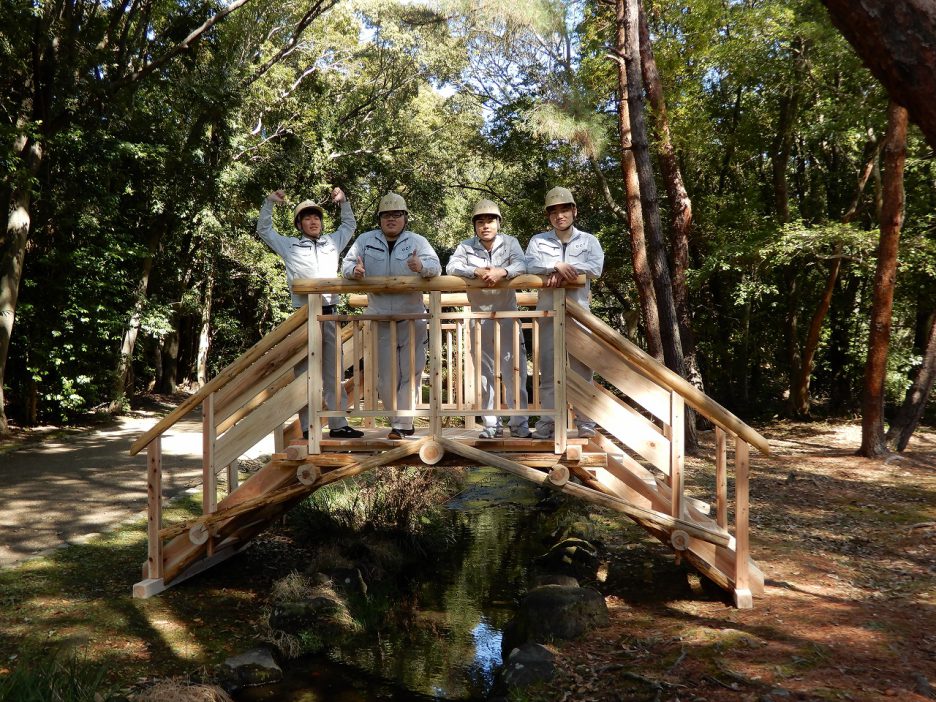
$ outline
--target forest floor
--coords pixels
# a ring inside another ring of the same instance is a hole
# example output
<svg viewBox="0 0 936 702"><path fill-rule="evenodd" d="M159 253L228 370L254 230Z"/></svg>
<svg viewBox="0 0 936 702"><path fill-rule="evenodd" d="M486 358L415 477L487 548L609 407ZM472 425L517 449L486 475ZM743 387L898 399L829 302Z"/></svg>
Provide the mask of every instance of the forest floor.
<svg viewBox="0 0 936 702"><path fill-rule="evenodd" d="M560 673L543 691L543 700L692 700L714 702L726 700L899 700L903 702L936 698L936 431L921 428L905 453L882 461L855 457L860 440L860 423L774 423L757 427L770 440L772 456L752 456L751 501L752 556L765 575L765 592L748 611L732 608L730 599L667 559L647 559L648 550L635 544L630 533L608 546L613 555L604 591L612 622L577 641L558 644ZM688 483L705 480L700 463L693 462Z"/></svg>
<svg viewBox="0 0 936 702"><path fill-rule="evenodd" d="M607 579L602 585L612 622L576 641L558 644L559 675L543 689L524 695L526 700L687 700L718 702L729 700L879 700L924 701L936 696L936 429L919 429L905 454L882 461L854 457L861 436L859 423L772 423L757 427L771 441L771 456L752 455L751 503L752 555L765 575L765 591L750 610L736 610L727 597L674 561L671 552L631 526L602 529L609 558ZM256 639L270 585L303 558L308 544L294 544L282 528L271 530L240 556L155 598L134 601L129 595L145 555L146 524L142 517L122 528L0 571L0 676L37 652L72 647L88 660L105 662L109 681L124 687L146 678L189 673L243 651ZM687 484L711 490L711 469L694 458L687 463ZM182 500L169 509L168 523L198 512L195 500ZM114 447L126 455L125 436Z"/></svg>

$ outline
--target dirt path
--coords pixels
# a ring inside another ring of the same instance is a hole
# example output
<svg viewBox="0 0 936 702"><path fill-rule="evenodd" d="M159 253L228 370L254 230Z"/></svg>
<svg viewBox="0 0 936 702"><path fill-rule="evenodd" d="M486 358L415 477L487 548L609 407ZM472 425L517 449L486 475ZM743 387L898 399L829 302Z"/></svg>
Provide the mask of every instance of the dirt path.
<svg viewBox="0 0 936 702"><path fill-rule="evenodd" d="M146 504L146 453L129 456L130 444L171 408L164 405L151 405L93 430L36 443L31 443L0 453L0 570L64 545L80 543L129 519L143 516ZM173 497L201 482L201 419L195 412L177 424L163 439L163 475L164 499ZM253 448L246 456L251 457L272 452L272 440L268 438Z"/></svg>

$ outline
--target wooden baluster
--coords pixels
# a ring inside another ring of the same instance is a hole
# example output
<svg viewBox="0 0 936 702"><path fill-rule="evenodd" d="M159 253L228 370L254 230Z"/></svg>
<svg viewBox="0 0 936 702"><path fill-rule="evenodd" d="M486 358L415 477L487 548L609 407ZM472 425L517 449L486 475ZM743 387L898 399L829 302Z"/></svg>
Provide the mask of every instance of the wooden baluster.
<svg viewBox="0 0 936 702"><path fill-rule="evenodd" d="M494 375L493 380L494 402L494 409L498 411L502 409L502 387L501 346L501 324L496 312L494 312L494 318L492 322L494 325Z"/></svg>
<svg viewBox="0 0 936 702"><path fill-rule="evenodd" d="M520 335L522 332L522 326L519 319L512 320L513 346L512 352L513 360L512 368L514 393L513 404L514 409L519 409L521 403L520 399L521 395L521 381L522 377L521 368L521 364L525 364L526 359L520 355Z"/></svg>
<svg viewBox="0 0 936 702"><path fill-rule="evenodd" d="M398 353L397 348L398 344L397 321L390 321L390 357L391 361L389 370L391 379L390 385L391 389L389 401L390 405L389 409L395 413L397 409L397 389L399 385L399 372ZM385 373L389 369L380 369ZM385 405L387 401L385 397L384 401Z"/></svg>
<svg viewBox="0 0 936 702"><path fill-rule="evenodd" d="M455 388L456 390L456 404L459 411L464 409L465 399L465 386L467 374L465 373L466 365L468 361L465 357L464 332L464 325L463 320L455 320L456 365L458 366L457 380Z"/></svg>
<svg viewBox="0 0 936 702"><path fill-rule="evenodd" d="M430 294L430 332L429 336L430 346L430 434L435 438L441 437L441 415L443 386L442 385L442 344L441 321L441 292L433 290Z"/></svg>
<svg viewBox="0 0 936 702"><path fill-rule="evenodd" d="M532 399L531 408L536 409L540 409L540 353L539 349L540 329L540 318L533 317L531 321L532 327L532 345L533 377L532 388L533 394Z"/></svg>
<svg viewBox="0 0 936 702"><path fill-rule="evenodd" d="M161 579L163 575L163 547L160 531L162 527L161 452L161 436L156 436L147 447L147 526L148 542L147 565L147 577L151 579Z"/></svg>
<svg viewBox="0 0 936 702"><path fill-rule="evenodd" d="M317 294L309 294L308 299L308 362L307 367L308 390L307 397L309 417L308 446L310 454L321 454L321 445L322 431L320 414L323 402L323 381L322 324L319 318L322 314L322 296Z"/></svg>
<svg viewBox="0 0 936 702"><path fill-rule="evenodd" d="M715 426L716 450L716 524L723 529L727 529L728 522L727 513L728 498L727 477L727 434L721 427Z"/></svg>
<svg viewBox="0 0 936 702"><path fill-rule="evenodd" d="M446 371L445 378L446 382L445 403L451 406L455 404L455 370L452 366L452 330L448 328L445 332L445 363Z"/></svg>
<svg viewBox="0 0 936 702"><path fill-rule="evenodd" d="M676 392L670 391L670 408L669 427L670 451L669 460L671 495L671 516L679 519L683 516L684 494L684 398Z"/></svg>
<svg viewBox="0 0 936 702"><path fill-rule="evenodd" d="M334 373L334 385L335 407L326 409L341 410L344 406L343 371L344 371L342 333L342 328L339 322L327 322L334 326L336 337L336 347Z"/></svg>
<svg viewBox="0 0 936 702"><path fill-rule="evenodd" d="M378 356L376 352L377 335L377 323L369 320L364 322L363 336L364 352L364 364L363 379L364 383L363 396L363 409L372 411L377 409L376 379L378 370ZM376 420L373 416L364 417L363 424L366 429L375 427Z"/></svg>
<svg viewBox="0 0 936 702"><path fill-rule="evenodd" d="M554 395L555 405L553 409L554 419L554 453L559 454L564 453L566 449L568 425L568 414L566 398L566 373L569 366L567 357L565 329L566 319L566 292L564 288L557 288L554 294L554 307L555 317L553 323L554 363Z"/></svg>
<svg viewBox="0 0 936 702"><path fill-rule="evenodd" d="M482 383L482 355L481 351L482 341L482 330L480 320L474 320L474 326L473 331L474 337L473 352L475 393L474 400L474 409L480 411L483 406Z"/></svg>
<svg viewBox="0 0 936 702"><path fill-rule="evenodd" d="M285 449L284 424L278 424L273 431L274 449L274 453L282 453Z"/></svg>
<svg viewBox="0 0 936 702"><path fill-rule="evenodd" d="M353 413L357 411L361 395L362 381L360 370L360 365L362 357L362 334L361 323L353 320L352 325L353 355L352 378L352 396L349 408Z"/></svg>
<svg viewBox="0 0 936 702"><path fill-rule="evenodd" d="M735 572L734 576L735 586L734 597L736 608L753 608L753 602L752 593L750 589L749 551L749 445L738 436L735 442L735 498L736 502L735 525L736 550L735 555Z"/></svg>
<svg viewBox="0 0 936 702"><path fill-rule="evenodd" d="M421 404L422 396L421 388L423 367L416 369L416 349L417 345L416 332L416 324L415 320L408 321L409 337L409 352L410 382L409 384L411 396L410 401L410 407L416 409Z"/></svg>

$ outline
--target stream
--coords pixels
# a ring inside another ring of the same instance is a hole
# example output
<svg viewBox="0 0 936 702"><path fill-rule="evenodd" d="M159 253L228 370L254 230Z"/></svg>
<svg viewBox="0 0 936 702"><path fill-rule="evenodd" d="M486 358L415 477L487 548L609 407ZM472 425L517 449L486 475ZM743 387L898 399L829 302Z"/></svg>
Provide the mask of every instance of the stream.
<svg viewBox="0 0 936 702"><path fill-rule="evenodd" d="M396 593L393 610L405 611L405 616L390 618L367 637L360 637L355 646L332 647L326 655L306 656L287 663L284 681L275 685L245 689L236 695L237 702L272 700L287 702L363 702L369 700L483 700L488 696L501 661L502 628L513 615L518 597L527 587L527 571L534 558L545 551L547 535L556 527L556 516L534 508L543 494L539 488L490 467L470 471L463 491L447 504L456 529L459 525L468 531L461 554L432 572L431 568L415 576L406 590Z"/></svg>

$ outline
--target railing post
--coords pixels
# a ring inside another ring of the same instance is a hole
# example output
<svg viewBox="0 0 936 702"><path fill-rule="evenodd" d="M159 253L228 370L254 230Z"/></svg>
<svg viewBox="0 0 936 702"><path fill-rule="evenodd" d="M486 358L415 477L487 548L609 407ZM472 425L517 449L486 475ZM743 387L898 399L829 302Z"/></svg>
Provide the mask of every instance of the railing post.
<svg viewBox="0 0 936 702"><path fill-rule="evenodd" d="M307 396L309 421L308 442L308 449L310 454L319 454L321 450L322 429L320 419L320 414L323 402L323 360L321 323L318 318L322 313L322 296L318 294L308 294L308 358L307 369L308 391Z"/></svg>
<svg viewBox="0 0 936 702"><path fill-rule="evenodd" d="M684 471L684 437L685 433L684 424L684 398L674 391L670 391L670 415L669 419L670 435L670 454L669 458L671 493L671 517L682 518L683 509Z"/></svg>
<svg viewBox="0 0 936 702"><path fill-rule="evenodd" d="M435 438L439 438L441 434L441 417L443 384L442 379L442 341L441 318L441 291L431 291L430 296L430 429L430 434Z"/></svg>
<svg viewBox="0 0 936 702"><path fill-rule="evenodd" d="M735 441L735 497L736 501L735 518L735 533L736 543L734 580L735 584L734 597L736 608L753 608L753 602L752 593L750 589L749 548L749 444L739 437Z"/></svg>
<svg viewBox="0 0 936 702"><path fill-rule="evenodd" d="M147 525L148 543L147 566L147 579L161 579L163 575L163 546L160 532L162 527L161 512L162 503L161 482L161 436L157 436L147 445L147 496L148 508Z"/></svg>
<svg viewBox="0 0 936 702"><path fill-rule="evenodd" d="M716 524L723 529L727 529L728 522L727 513L728 498L727 483L727 434L721 427L715 426L715 432L716 444L715 448L716 452L715 460L716 466Z"/></svg>
<svg viewBox="0 0 936 702"><path fill-rule="evenodd" d="M376 334L376 327L373 321L365 321L363 326L364 366L362 377L363 383L363 405L365 410L377 410L376 375L377 354L375 352ZM364 428L375 428L375 418L367 415L362 422Z"/></svg>
<svg viewBox="0 0 936 702"><path fill-rule="evenodd" d="M215 461L216 428L214 418L214 409L216 393L211 393L205 399L202 405L203 423L203 495L202 499L203 514L209 514L215 512L217 508L217 479Z"/></svg>
<svg viewBox="0 0 936 702"><path fill-rule="evenodd" d="M566 317L566 290L559 286L554 293L553 347L554 381L554 452L559 455L566 451L568 424L568 412L566 398L566 374L569 366L566 348L566 335L565 331Z"/></svg>

